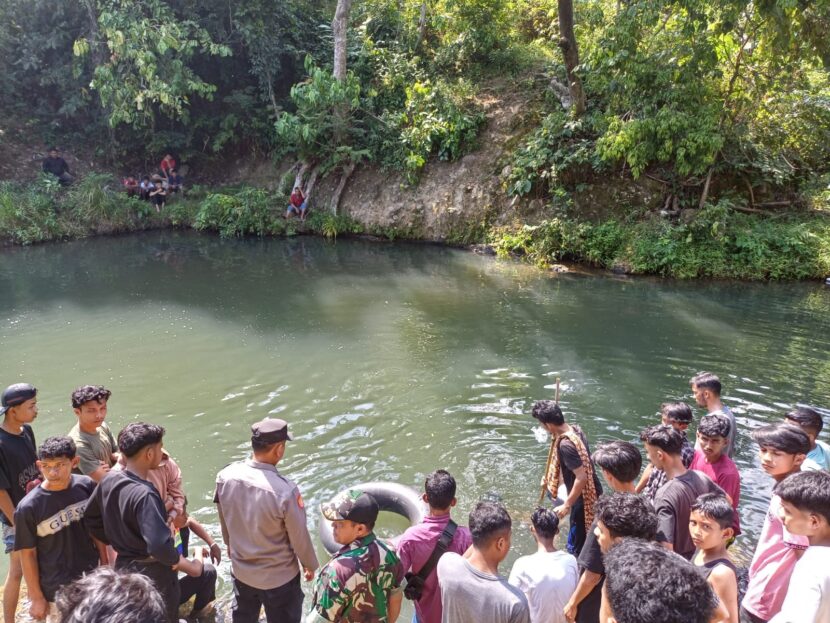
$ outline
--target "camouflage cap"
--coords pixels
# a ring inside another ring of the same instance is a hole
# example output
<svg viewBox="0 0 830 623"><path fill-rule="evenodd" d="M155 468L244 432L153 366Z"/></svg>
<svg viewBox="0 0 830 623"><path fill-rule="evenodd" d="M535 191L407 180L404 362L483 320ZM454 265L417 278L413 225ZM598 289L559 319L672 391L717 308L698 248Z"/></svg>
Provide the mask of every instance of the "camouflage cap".
<svg viewBox="0 0 830 623"><path fill-rule="evenodd" d="M342 492L330 501L321 506L322 513L329 521L346 520L364 524L372 524L376 521L379 510L377 502L373 496L356 489L351 489Z"/></svg>

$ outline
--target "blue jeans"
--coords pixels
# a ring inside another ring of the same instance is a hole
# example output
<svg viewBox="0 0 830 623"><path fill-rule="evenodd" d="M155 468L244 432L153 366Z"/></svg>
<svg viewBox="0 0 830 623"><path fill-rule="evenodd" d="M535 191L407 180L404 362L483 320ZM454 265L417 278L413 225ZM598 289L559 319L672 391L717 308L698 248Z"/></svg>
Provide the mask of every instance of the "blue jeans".
<svg viewBox="0 0 830 623"><path fill-rule="evenodd" d="M303 203L298 207L294 206L293 204L289 204L287 211L287 214L297 213L298 214L302 214L306 211L307 207L307 201L303 201Z"/></svg>

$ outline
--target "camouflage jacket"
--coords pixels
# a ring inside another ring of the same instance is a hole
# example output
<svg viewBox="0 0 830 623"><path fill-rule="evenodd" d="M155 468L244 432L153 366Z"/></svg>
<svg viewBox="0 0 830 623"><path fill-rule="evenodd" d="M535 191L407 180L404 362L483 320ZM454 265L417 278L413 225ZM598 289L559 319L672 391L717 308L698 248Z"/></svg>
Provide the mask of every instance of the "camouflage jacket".
<svg viewBox="0 0 830 623"><path fill-rule="evenodd" d="M313 583L313 608L320 617L333 623L347 622L352 623L386 623L389 597L399 591L404 572L399 559L390 547L377 539L374 533L370 534L343 547L318 572Z"/></svg>

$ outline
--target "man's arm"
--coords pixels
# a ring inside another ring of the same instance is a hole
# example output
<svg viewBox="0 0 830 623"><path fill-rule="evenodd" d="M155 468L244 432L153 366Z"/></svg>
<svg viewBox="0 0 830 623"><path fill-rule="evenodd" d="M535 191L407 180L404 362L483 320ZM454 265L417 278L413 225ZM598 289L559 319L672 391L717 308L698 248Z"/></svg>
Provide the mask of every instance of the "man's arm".
<svg viewBox="0 0 830 623"><path fill-rule="evenodd" d="M655 509L658 521L658 530L656 540L670 551L674 551L673 543L676 527L676 519L674 509L670 504L663 502L657 502Z"/></svg>
<svg viewBox="0 0 830 623"><path fill-rule="evenodd" d="M229 557L231 556L231 542L229 536L229 534L224 518L221 505L218 501L216 502L221 531L224 543L225 543L227 552Z"/></svg>
<svg viewBox="0 0 830 623"><path fill-rule="evenodd" d="M161 563L172 567L180 562L181 557L176 549L165 517L151 496L147 493L138 504L137 515L138 523L149 554Z"/></svg>
<svg viewBox="0 0 830 623"><path fill-rule="evenodd" d="M92 539L97 551L99 556L100 566L104 566L109 564L107 548L106 544L101 541L93 536Z"/></svg>
<svg viewBox="0 0 830 623"><path fill-rule="evenodd" d="M653 470L653 466L650 462L645 469L638 483L635 488L635 493L641 493L646 486Z"/></svg>
<svg viewBox="0 0 830 623"><path fill-rule="evenodd" d="M195 534L207 544L210 550L210 556L214 563L218 565L221 561L221 549L212 537L200 523L192 517L189 517L187 525L191 530Z"/></svg>
<svg viewBox="0 0 830 623"><path fill-rule="evenodd" d="M7 490L3 489L0 489L0 509L7 519L12 527L14 524L14 513L15 509L9 494Z"/></svg>
<svg viewBox="0 0 830 623"><path fill-rule="evenodd" d="M604 576L585 569L580 577L579 581L574 591L563 610L566 618L569 622L575 621L579 604L589 595L602 579Z"/></svg>
<svg viewBox="0 0 830 623"><path fill-rule="evenodd" d="M312 574L319 565L315 549L308 531L306 515L304 508L301 504L301 497L299 491L295 486L291 494L291 498L284 500L283 507L285 524L289 540L301 563L307 576Z"/></svg>
<svg viewBox="0 0 830 623"><path fill-rule="evenodd" d="M587 470L584 466L573 469L575 479L565 503L554 509L560 519L566 515L582 495L583 490L587 484Z"/></svg>
<svg viewBox="0 0 830 623"><path fill-rule="evenodd" d="M388 606L387 619L388 623L395 623L400 614L403 595L402 589L399 587L393 590L390 595L388 601Z"/></svg>
<svg viewBox="0 0 830 623"><path fill-rule="evenodd" d="M36 548L28 548L19 550L23 573L31 603L29 612L32 618L40 620L45 619L48 612L48 604L44 595L42 589L39 579L39 571Z"/></svg>
<svg viewBox="0 0 830 623"><path fill-rule="evenodd" d="M86 475L93 479L96 482L100 482L110 471L111 467L103 462L100 462L99 467Z"/></svg>

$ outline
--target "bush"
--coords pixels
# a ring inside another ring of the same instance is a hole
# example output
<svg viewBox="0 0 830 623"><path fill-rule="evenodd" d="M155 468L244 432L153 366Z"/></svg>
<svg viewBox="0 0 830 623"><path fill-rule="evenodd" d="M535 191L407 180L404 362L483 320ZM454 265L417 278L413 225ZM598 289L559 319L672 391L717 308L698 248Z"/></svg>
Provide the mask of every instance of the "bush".
<svg viewBox="0 0 830 623"><path fill-rule="evenodd" d="M288 201L282 197L278 198L261 189L245 187L235 192L228 190L208 194L201 203L193 224L196 229L218 231L222 237L236 237L248 235L266 236L284 233L286 228L282 207Z"/></svg>

